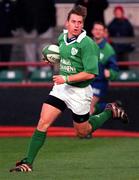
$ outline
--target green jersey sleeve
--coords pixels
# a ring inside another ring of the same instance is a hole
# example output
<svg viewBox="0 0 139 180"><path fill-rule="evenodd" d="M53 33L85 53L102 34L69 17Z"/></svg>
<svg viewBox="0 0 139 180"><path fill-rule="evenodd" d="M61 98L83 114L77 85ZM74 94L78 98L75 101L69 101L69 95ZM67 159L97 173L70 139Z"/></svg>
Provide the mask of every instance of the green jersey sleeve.
<svg viewBox="0 0 139 180"><path fill-rule="evenodd" d="M98 69L98 65L99 53L99 49L97 45L92 39L88 38L84 41L81 51L82 57L82 62L84 66L84 70L85 72L98 75L99 70Z"/></svg>
<svg viewBox="0 0 139 180"><path fill-rule="evenodd" d="M63 38L64 34L62 33L61 33L58 38L57 42L58 42L59 45L60 43L60 42Z"/></svg>

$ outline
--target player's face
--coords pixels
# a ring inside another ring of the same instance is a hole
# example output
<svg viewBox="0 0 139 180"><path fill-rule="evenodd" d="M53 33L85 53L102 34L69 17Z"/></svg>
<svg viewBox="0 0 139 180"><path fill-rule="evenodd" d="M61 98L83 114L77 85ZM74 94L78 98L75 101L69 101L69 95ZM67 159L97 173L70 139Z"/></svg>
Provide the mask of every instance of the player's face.
<svg viewBox="0 0 139 180"><path fill-rule="evenodd" d="M66 27L68 30L68 37L70 38L74 36L79 36L77 35L81 34L83 26L83 17L75 14L71 14L71 15L69 19L66 23Z"/></svg>
<svg viewBox="0 0 139 180"><path fill-rule="evenodd" d="M103 38L104 38L105 29L104 29L103 25L97 24L95 24L92 30L92 34L94 38L94 39L99 40Z"/></svg>

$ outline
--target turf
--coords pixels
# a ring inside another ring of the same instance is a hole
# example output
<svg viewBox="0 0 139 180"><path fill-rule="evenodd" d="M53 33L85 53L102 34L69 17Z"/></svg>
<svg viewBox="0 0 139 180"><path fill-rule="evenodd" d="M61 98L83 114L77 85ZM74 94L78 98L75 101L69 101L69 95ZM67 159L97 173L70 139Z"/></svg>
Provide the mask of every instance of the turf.
<svg viewBox="0 0 139 180"><path fill-rule="evenodd" d="M35 161L34 166L34 171L30 173L9 173L9 168L13 167L15 161L19 159L24 156L29 140L29 138L0 138L0 180L58 180L139 180L139 159L138 155L139 151L139 138L94 138L90 140L85 140L74 138L56 137L52 138L48 138L44 146L39 153Z"/></svg>

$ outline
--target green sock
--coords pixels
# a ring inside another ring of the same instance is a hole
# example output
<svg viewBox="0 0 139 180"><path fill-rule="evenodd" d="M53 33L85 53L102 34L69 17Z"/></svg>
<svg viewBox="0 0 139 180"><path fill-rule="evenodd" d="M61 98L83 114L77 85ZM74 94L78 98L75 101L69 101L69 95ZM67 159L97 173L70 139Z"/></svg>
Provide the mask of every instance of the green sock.
<svg viewBox="0 0 139 180"><path fill-rule="evenodd" d="M109 110L105 110L101 113L96 115L91 115L89 118L89 122L91 125L93 129L93 131L94 131L102 126L104 123L106 121L112 117L112 112Z"/></svg>
<svg viewBox="0 0 139 180"><path fill-rule="evenodd" d="M39 131L36 129L32 137L29 148L27 155L27 158L25 158L27 163L32 164L33 164L33 162L38 152L44 143L44 142L46 138L46 132L43 132Z"/></svg>
<svg viewBox="0 0 139 180"><path fill-rule="evenodd" d="M101 109L99 105L100 104L96 104L94 108L94 112L93 113L94 115L99 113L103 111Z"/></svg>

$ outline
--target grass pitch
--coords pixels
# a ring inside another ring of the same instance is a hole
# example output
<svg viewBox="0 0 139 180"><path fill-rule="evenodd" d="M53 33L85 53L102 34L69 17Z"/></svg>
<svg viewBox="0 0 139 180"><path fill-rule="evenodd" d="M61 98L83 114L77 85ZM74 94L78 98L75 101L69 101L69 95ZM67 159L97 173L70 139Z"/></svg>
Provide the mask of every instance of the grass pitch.
<svg viewBox="0 0 139 180"><path fill-rule="evenodd" d="M16 160L20 160L24 156L29 142L29 138L0 138L0 180L64 180L139 180L139 138L94 138L90 140L86 140L74 138L65 138L61 137L52 138L47 138L47 140L43 147L39 153L34 163L34 171L30 173L9 173L9 169L13 166Z"/></svg>

